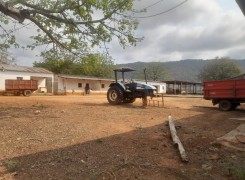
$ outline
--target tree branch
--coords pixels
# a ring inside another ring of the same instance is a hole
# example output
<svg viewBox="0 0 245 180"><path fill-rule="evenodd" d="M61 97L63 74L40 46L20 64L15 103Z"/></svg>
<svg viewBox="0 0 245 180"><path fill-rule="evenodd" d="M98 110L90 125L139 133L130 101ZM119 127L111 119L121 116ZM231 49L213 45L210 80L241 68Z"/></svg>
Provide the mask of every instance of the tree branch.
<svg viewBox="0 0 245 180"><path fill-rule="evenodd" d="M29 16L28 12L24 10L20 10L10 7L8 7L8 5L2 1L0 1L0 12L1 12L7 16L11 17L16 20L20 22L18 23L22 23L26 18L26 16Z"/></svg>
<svg viewBox="0 0 245 180"><path fill-rule="evenodd" d="M59 43L61 42L53 36L48 30L37 21L36 20L34 17L29 17L29 21L30 20L38 26L51 40L52 42L65 49L69 51L71 51L71 49L70 49L62 44L63 43Z"/></svg>

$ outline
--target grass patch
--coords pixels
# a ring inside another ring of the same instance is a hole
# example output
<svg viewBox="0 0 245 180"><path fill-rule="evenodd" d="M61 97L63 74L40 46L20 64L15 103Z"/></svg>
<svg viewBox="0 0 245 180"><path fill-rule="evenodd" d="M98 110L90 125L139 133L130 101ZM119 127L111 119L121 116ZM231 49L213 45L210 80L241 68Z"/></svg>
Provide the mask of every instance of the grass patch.
<svg viewBox="0 0 245 180"><path fill-rule="evenodd" d="M8 171L12 172L17 171L20 167L20 162L19 162L15 160L8 160L4 162L5 167L9 170Z"/></svg>
<svg viewBox="0 0 245 180"><path fill-rule="evenodd" d="M233 164L231 164L231 165L227 167L228 172L228 176L230 176L236 178L238 180L244 180L245 178L245 167L238 166Z"/></svg>
<svg viewBox="0 0 245 180"><path fill-rule="evenodd" d="M102 143L104 141L100 138L99 138L95 140L97 143Z"/></svg>

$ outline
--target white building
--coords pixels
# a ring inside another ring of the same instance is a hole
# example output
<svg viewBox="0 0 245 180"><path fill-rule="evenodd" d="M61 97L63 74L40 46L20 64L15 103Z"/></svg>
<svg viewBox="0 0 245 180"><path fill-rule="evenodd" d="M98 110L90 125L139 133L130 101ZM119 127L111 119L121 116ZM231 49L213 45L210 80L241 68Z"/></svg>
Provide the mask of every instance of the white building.
<svg viewBox="0 0 245 180"><path fill-rule="evenodd" d="M93 77L78 75L68 75L62 74L54 75L53 73L42 68L28 67L24 66L10 65L0 64L0 91L5 91L5 80L10 79L15 80L13 79L24 80L38 80L38 89L35 93L52 93L56 95L73 94L78 94L83 95L87 93L93 93L91 94L100 93L106 93L109 88L110 84L116 80L103 78ZM166 93L166 83L158 82L148 82L148 84L155 86L157 89L157 93ZM140 81L135 81L138 82L144 83L146 82Z"/></svg>
<svg viewBox="0 0 245 180"><path fill-rule="evenodd" d="M13 80L17 79L18 80L37 80L38 82L38 90L35 92L46 93L52 93L53 91L53 73L42 68L29 67L23 66L12 65L0 64L0 91L4 91L5 89L5 80L9 79Z"/></svg>
<svg viewBox="0 0 245 180"><path fill-rule="evenodd" d="M158 94L166 94L166 91L167 87L166 83L162 82L148 81L147 84L154 86L155 86ZM137 80L134 82L147 83L143 81L137 81Z"/></svg>
<svg viewBox="0 0 245 180"><path fill-rule="evenodd" d="M115 80L109 79L101 78L85 76L77 75L69 75L59 74L54 76L54 94L58 95L59 94L86 94L86 90L88 90L87 93L106 93L109 88L109 85Z"/></svg>

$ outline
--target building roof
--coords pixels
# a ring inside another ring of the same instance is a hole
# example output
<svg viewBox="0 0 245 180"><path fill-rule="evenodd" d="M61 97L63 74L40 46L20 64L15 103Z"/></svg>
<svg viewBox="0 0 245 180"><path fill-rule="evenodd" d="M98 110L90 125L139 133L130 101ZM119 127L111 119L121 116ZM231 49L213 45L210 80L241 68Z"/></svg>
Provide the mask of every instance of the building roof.
<svg viewBox="0 0 245 180"><path fill-rule="evenodd" d="M198 85L202 85L202 83L198 82L193 82L183 81L175 80L172 80L168 81L162 81L165 82L167 84L187 84Z"/></svg>
<svg viewBox="0 0 245 180"><path fill-rule="evenodd" d="M122 67L115 69L112 71L119 72L124 72L137 71L135 69L128 67Z"/></svg>
<svg viewBox="0 0 245 180"><path fill-rule="evenodd" d="M0 64L0 71L9 71L22 72L37 73L49 74L53 74L52 72L42 68L33 67L23 66L14 65Z"/></svg>
<svg viewBox="0 0 245 180"><path fill-rule="evenodd" d="M58 74L57 76L62 78L73 79L89 80L101 80L108 81L112 82L116 80L113 79L104 78L96 77L87 76L77 75L70 75L62 74Z"/></svg>

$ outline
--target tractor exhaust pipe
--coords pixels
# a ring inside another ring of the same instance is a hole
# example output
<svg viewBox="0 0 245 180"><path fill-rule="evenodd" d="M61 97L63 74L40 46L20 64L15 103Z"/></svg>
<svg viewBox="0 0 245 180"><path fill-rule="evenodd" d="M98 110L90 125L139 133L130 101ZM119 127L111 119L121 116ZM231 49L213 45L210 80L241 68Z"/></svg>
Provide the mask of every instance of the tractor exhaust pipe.
<svg viewBox="0 0 245 180"><path fill-rule="evenodd" d="M144 70L145 81L147 85L147 78L146 71L146 67Z"/></svg>

